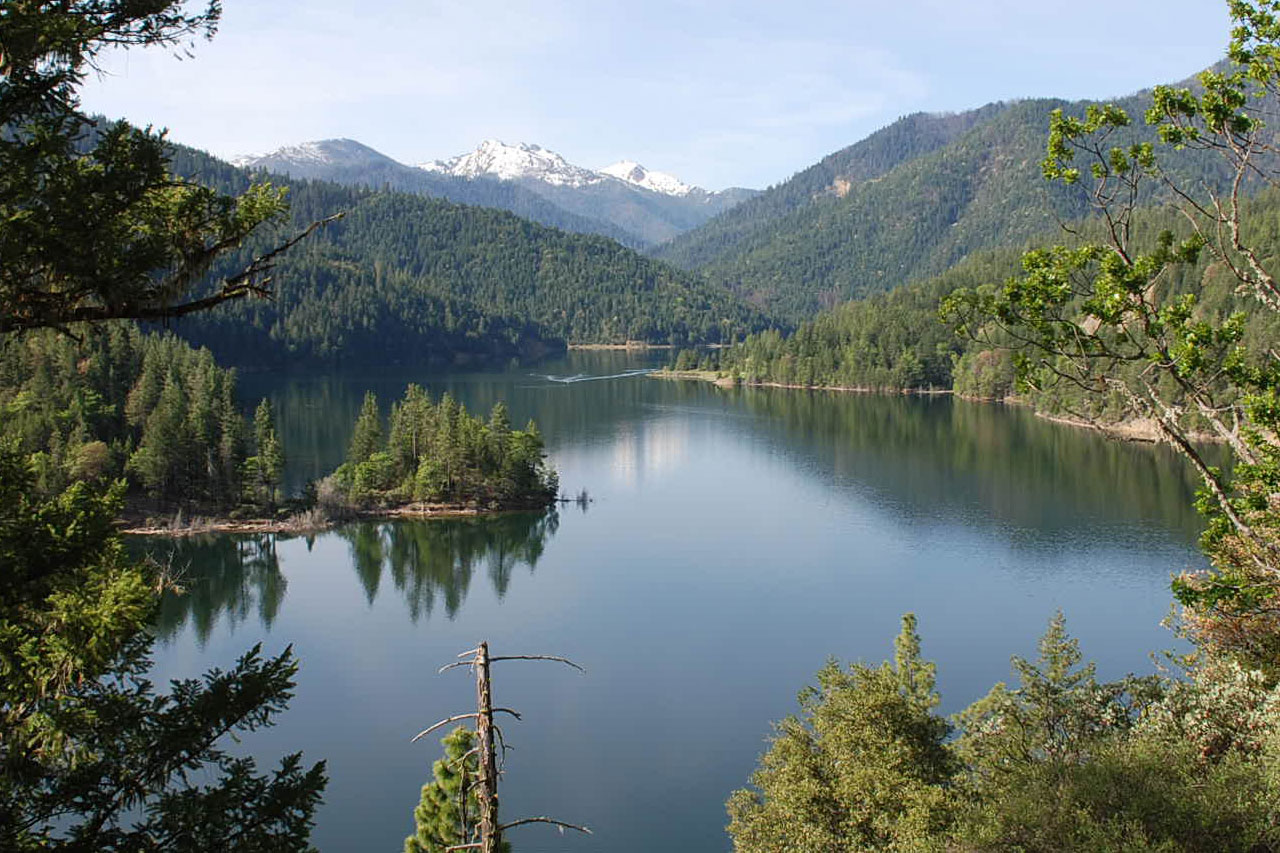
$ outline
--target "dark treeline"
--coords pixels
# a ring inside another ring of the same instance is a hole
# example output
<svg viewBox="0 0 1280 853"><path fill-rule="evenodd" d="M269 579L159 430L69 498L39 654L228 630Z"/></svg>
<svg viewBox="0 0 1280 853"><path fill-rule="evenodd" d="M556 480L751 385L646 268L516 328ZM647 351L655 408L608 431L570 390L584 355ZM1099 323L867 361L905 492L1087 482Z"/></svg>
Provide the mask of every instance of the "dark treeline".
<svg viewBox="0 0 1280 853"><path fill-rule="evenodd" d="M270 404L264 399L248 419L236 394L236 371L219 367L209 349L197 349L171 334L145 333L129 322L85 328L80 341L61 333L39 331L0 340L0 439L30 458L40 492L53 495L78 481L128 480L132 494L157 510L187 509L239 516L309 508L316 495L309 488L300 499L280 501L286 451ZM423 501L497 508L544 506L557 494L556 473L546 464L541 436L532 420L524 430L511 429L504 404L496 403L487 422L472 416L448 394L434 404L418 386L410 386L403 400L393 406L387 437L371 394L359 419L348 460L333 476L345 500L360 504Z"/></svg>
<svg viewBox="0 0 1280 853"><path fill-rule="evenodd" d="M279 179L290 186L291 219L279 234L345 210L347 216L314 234L281 259L273 274L273 300L244 300L174 326L181 335L212 350L224 361L239 364L319 362L353 364L452 362L534 357L569 343L619 343L632 339L660 343L712 343L732 340L767 325L759 311L700 277L646 258L603 237L567 233L526 221L507 212L466 206L409 194L345 187L323 182ZM247 185L248 174L196 152L177 148L173 164L175 172L231 192ZM273 243L265 235L219 269L228 274Z"/></svg>
<svg viewBox="0 0 1280 853"><path fill-rule="evenodd" d="M747 381L821 387L850 387L886 390L951 388L955 361L965 353L967 344L937 318L941 300L959 287L973 287L1004 278L1016 268L1017 252L1001 250L976 256L942 275L820 313L789 336L773 330L751 335L744 342L712 355L710 366Z"/></svg>
<svg viewBox="0 0 1280 853"><path fill-rule="evenodd" d="M84 329L81 343L61 333L45 332L5 337L0 344L0 434L32 457L41 490L54 494L76 480L104 481L127 475L138 491L163 502L224 509L263 497L258 493L256 440L269 441L274 430L264 421L256 431L248 424L235 398L235 373L218 366L208 349L197 349L169 334L143 334L134 324L120 323Z"/></svg>

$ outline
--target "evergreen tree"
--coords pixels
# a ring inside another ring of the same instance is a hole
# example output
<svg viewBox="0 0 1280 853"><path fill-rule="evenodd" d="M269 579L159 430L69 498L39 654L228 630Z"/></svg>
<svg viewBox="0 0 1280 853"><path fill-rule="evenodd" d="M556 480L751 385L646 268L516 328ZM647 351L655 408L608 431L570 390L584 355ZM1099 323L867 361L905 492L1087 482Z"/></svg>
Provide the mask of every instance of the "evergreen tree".
<svg viewBox="0 0 1280 853"><path fill-rule="evenodd" d="M376 396L371 390L365 394L362 406L355 425L347 456L347 462L355 466L365 462L375 453L383 448L382 420Z"/></svg>
<svg viewBox="0 0 1280 853"><path fill-rule="evenodd" d="M274 773L258 774L254 760L230 755L219 744L224 736L268 726L290 698L296 664L290 651L265 660L255 647L230 669L172 683L170 692L158 694L147 677L154 608L165 578L128 559L113 525L123 487L36 487L41 455L65 471L67 438L87 446L96 403L82 393L72 413L76 426L45 433L53 453L21 451L9 439L0 446L0 768L0 850L185 850L304 851L325 778L322 763L305 770L298 755L287 756ZM283 209L282 194L264 185L235 198L175 179L168 171L164 139L124 124L102 126L80 113L76 90L97 55L110 48L175 44L213 32L221 9L215 0L197 12L172 1L72 0L63 3L9 2L0 7L0 278L0 334L40 328L85 321L176 316L262 289L262 260L212 286L208 296L192 297L214 261ZM163 494L206 490L212 407L203 398L187 410L190 394L213 394L195 358L180 369L176 358L153 369L144 388L131 398L126 421L145 430L130 461ZM80 371L64 360L57 372L71 383L104 379L111 396L124 390L110 369Z"/></svg>
<svg viewBox="0 0 1280 853"><path fill-rule="evenodd" d="M476 840L478 830L479 802L475 783L479 769L478 755L474 752L475 732L459 727L441 740L445 756L432 764L433 781L422 787L420 802L414 811L416 833L405 840L404 853L441 853L455 846ZM500 850L509 853L510 845L503 841Z"/></svg>
<svg viewBox="0 0 1280 853"><path fill-rule="evenodd" d="M122 492L120 484L103 491L79 483L50 498L34 497L31 465L12 446L0 447L0 563L6 570L0 589L0 787L0 850L83 850L232 849L250 851L306 851L311 819L325 781L323 762L305 770L297 754L285 758L277 771L259 775L254 760L229 755L217 743L223 734L268 726L290 698L296 663L291 653L265 659L255 647L231 669L176 683L168 693L157 694L146 677L159 578L152 569L129 560L113 524Z"/></svg>
<svg viewBox="0 0 1280 853"><path fill-rule="evenodd" d="M954 805L949 801L944 787L958 768L946 743L948 724L930 711L937 703L932 666L920 659L914 617L907 614L897 644L896 663L873 667L855 663L843 671L833 660L818 673L818 687L805 690L800 697L801 715L783 720L751 781L756 788L734 792L728 804L730 833L738 853L770 853L780 851L885 850L909 849L944 831L952 819Z"/></svg>
<svg viewBox="0 0 1280 853"><path fill-rule="evenodd" d="M174 45L215 32L221 5L213 0L202 10L190 11L183 2L76 1L64 3L7 3L4 9L4 51L0 63L0 125L8 130L0 140L0 246L0 302L9 308L0 318L0 332L118 318L157 319L179 316L262 290L269 260L253 261L198 299L190 293L202 283L212 261L243 241L259 225L280 215L285 207L282 192L267 185L252 186L237 198L177 179L169 171L165 139L121 122L104 126L80 112L77 89L99 53L109 47Z"/></svg>
<svg viewBox="0 0 1280 853"><path fill-rule="evenodd" d="M281 443L278 437L270 401L264 398L257 407L254 418L254 431L257 454L252 461L259 496L269 511L274 511L278 495L278 488L283 476L285 459Z"/></svg>

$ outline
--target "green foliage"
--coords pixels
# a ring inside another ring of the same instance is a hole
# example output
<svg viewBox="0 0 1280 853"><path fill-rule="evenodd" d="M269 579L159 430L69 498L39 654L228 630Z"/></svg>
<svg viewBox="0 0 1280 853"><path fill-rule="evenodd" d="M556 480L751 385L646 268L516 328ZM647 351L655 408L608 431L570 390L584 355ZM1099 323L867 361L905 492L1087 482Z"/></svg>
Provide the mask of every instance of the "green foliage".
<svg viewBox="0 0 1280 853"><path fill-rule="evenodd" d="M1200 660L1183 679L1129 677L1114 683L1099 683L1058 614L1041 640L1038 661L1013 660L1015 687L1001 685L953 719L960 737L948 742L946 722L930 713L936 702L932 666L921 661L914 621L906 617L892 666L853 665L846 673L831 663L819 673L819 687L800 694L802 714L783 721L751 781L756 788L736 792L729 801L730 831L738 853L849 850L1024 851L1028 853L1100 853L1104 851L1253 851L1274 849L1280 840L1280 691L1259 672L1217 660Z"/></svg>
<svg viewBox="0 0 1280 853"><path fill-rule="evenodd" d="M263 183L248 188L239 196L224 195L206 187L175 179L169 172L164 138L121 122L101 127L79 112L77 89L97 55L107 47L173 45L214 32L221 10L217 1L196 12L179 2L124 3L79 1L66 3L8 3L4 10L4 49L0 61L0 126L7 130L0 139L0 269L1 332L115 318L156 319L178 315L255 291L259 287L260 269L228 277L202 299L192 298L214 260L244 240L257 227L284 212L283 192Z"/></svg>
<svg viewBox="0 0 1280 853"><path fill-rule="evenodd" d="M737 852L902 849L944 831L951 818L944 786L957 769L946 743L948 723L931 712L939 700L934 690L933 665L921 661L914 617L906 615L897 645L895 664L872 667L856 663L844 671L833 660L818 673L818 686L800 693L801 715L783 720L751 781L755 790L737 790L729 800L730 832Z"/></svg>
<svg viewBox="0 0 1280 853"><path fill-rule="evenodd" d="M154 570L128 561L113 525L122 489L120 483L104 490L80 482L49 498L36 497L31 464L11 445L0 449L0 561L6 568L0 587L0 846L7 850L90 849L100 850L189 849L303 850L325 777L322 763L305 770L296 754L285 759L274 773L259 775L252 760L230 756L217 743L224 734L268 726L290 697L296 665L290 652L265 660L255 647L229 671L210 671L203 679L175 682L168 693L157 694L145 676L151 640L146 631L154 612L157 585L164 581Z"/></svg>
<svg viewBox="0 0 1280 853"><path fill-rule="evenodd" d="M283 476L285 460L282 444L277 433L271 403L264 398L256 409L253 421L256 455L245 462L251 474L254 502L273 510L279 497L279 485Z"/></svg>
<svg viewBox="0 0 1280 853"><path fill-rule="evenodd" d="M130 323L93 325L79 329L81 342L49 331L32 332L0 338L0 437L12 438L38 461L37 486L45 493L56 492L78 479L101 481L130 474L137 489L163 502L226 509L241 502L246 456L246 423L235 402L235 373L218 367L208 350L196 350L171 335L143 334ZM266 503L256 466L248 478L250 489ZM268 455L280 453L278 439Z"/></svg>
<svg viewBox="0 0 1280 853"><path fill-rule="evenodd" d="M383 446L382 423L376 396L372 391L368 391L365 395L360 412L356 421L347 456L348 463L357 465L366 461Z"/></svg>
<svg viewBox="0 0 1280 853"><path fill-rule="evenodd" d="M473 750L476 735L473 731L459 727L441 740L445 756L432 765L433 781L423 786L420 801L414 812L416 833L405 840L404 853L442 853L450 847L475 841L478 837L479 799L474 783L479 771L479 757ZM509 853L510 845L504 841L499 847L500 853Z"/></svg>
<svg viewBox="0 0 1280 853"><path fill-rule="evenodd" d="M964 849L1050 851L1139 850L1247 851L1271 848L1280 838L1280 791L1267 750L1275 748L1280 731L1275 691L1265 686L1260 674L1210 660L1193 667L1188 681L1130 677L1116 683L1098 684L1091 664L1082 666L1078 644L1066 635L1060 613L1040 643L1040 659L1034 663L1014 657L1014 671L1021 684L1012 690L1001 685L958 717L964 731L955 748L968 768L955 834Z"/></svg>
<svg viewBox="0 0 1280 853"><path fill-rule="evenodd" d="M436 405L420 386L409 385L402 400L392 406L388 436L384 445L382 420L375 394L367 393L354 429L347 460L334 475L337 484L354 503L404 503L414 501L512 508L546 506L557 494L558 480L545 461L542 438L532 420L523 431L512 430L504 403L496 404L487 422L471 415L447 392Z"/></svg>

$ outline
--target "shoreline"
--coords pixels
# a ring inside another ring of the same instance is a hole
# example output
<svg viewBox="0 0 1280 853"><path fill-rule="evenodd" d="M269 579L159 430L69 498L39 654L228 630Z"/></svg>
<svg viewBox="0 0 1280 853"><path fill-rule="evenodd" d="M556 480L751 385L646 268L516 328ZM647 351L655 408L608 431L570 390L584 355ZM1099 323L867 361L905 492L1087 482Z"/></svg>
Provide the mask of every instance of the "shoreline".
<svg viewBox="0 0 1280 853"><path fill-rule="evenodd" d="M732 377L722 376L713 371L680 371L661 369L646 375L660 379L698 381L709 382L719 387L777 388L793 390L826 391L845 393L909 396L953 396L954 392L950 389L917 388L893 389L871 386L832 386L808 385L760 381L742 381Z"/></svg>
<svg viewBox="0 0 1280 853"><path fill-rule="evenodd" d="M311 510L282 519L232 519L224 517L195 515L188 522L176 524L147 525L146 520L127 512L116 522L123 527L118 531L124 535L178 538L207 534L275 534L306 535L325 532L346 524L370 521L383 521L488 517L511 513L544 511L558 502L558 498L544 504L508 506L485 508L463 504L434 504L417 502L384 508L364 509L347 509L340 515L331 516Z"/></svg>
<svg viewBox="0 0 1280 853"><path fill-rule="evenodd" d="M595 350L602 351L645 350L653 349L670 350L676 348L671 344L658 344L641 341L629 341L620 344L588 343L571 343L566 345L566 349L570 351L591 351Z"/></svg>
<svg viewBox="0 0 1280 853"><path fill-rule="evenodd" d="M756 381L748 382L725 376L720 376L714 371L687 370L681 371L662 369L646 375L661 379L710 382L718 387L760 387L862 394L879 394L889 396L950 396L972 402L993 403L1030 407L1035 417L1053 423L1096 432L1118 440L1157 444L1165 443L1155 422L1150 419L1138 419L1110 424L1102 424L1066 415L1054 415L1036 410L1030 402L1015 396L1002 398L976 397L956 394L953 389L888 389L865 386L819 386ZM1195 443L1212 444L1222 443L1222 439L1215 435L1194 431L1186 436Z"/></svg>

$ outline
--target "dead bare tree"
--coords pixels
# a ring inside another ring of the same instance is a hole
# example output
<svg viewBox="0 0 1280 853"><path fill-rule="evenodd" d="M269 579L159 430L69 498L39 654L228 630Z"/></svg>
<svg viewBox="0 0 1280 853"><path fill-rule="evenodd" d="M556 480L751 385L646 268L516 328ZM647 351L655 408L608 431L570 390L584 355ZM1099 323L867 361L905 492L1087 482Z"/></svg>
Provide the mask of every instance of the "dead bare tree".
<svg viewBox="0 0 1280 853"><path fill-rule="evenodd" d="M497 741L502 739L504 751L506 746L500 729L494 723L495 713L505 713L521 720L520 714L513 709L494 706L492 700L491 665L498 661L525 660L560 662L583 672L583 668L567 658L551 655L518 655L490 656L487 642L480 642L477 648L458 654L465 659L440 667L439 674L458 667L472 667L476 680L477 711L447 717L426 728L411 739L415 742L442 727L461 720L471 719L475 720L476 748L460 758L464 763L474 753L478 760L478 772L475 785L480 811L476 825L466 829L467 842L447 847L446 851L477 849L484 853L499 853L503 831L525 824L544 823L589 834L591 829L545 816L524 818L504 823L498 823L498 784L500 773L497 751ZM461 812L465 816L469 786L464 784L460 793L462 800Z"/></svg>

